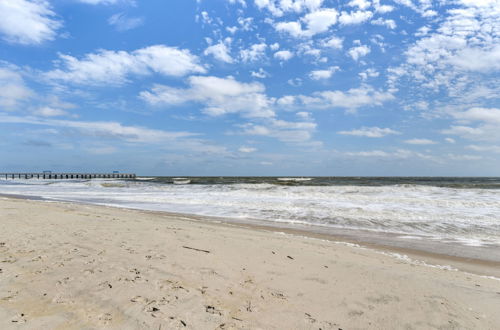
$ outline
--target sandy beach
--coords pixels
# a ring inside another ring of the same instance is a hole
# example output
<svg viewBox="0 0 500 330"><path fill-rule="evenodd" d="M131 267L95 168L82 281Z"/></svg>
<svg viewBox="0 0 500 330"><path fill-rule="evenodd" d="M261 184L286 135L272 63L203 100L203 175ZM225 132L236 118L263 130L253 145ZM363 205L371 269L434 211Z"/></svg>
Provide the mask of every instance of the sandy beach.
<svg viewBox="0 0 500 330"><path fill-rule="evenodd" d="M0 204L0 328L7 329L313 329L500 329L500 280L486 277L484 273L497 274L499 269L497 264L474 265L469 269L483 269L476 273L436 267L374 250L328 240L256 228L210 222L192 217L96 206L2 198ZM446 259L434 258L446 266Z"/></svg>

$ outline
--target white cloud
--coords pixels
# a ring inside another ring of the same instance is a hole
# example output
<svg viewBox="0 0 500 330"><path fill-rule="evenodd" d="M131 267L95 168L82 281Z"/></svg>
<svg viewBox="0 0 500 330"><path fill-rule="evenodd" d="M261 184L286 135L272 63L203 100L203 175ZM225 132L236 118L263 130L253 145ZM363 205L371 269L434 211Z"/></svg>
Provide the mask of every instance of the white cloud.
<svg viewBox="0 0 500 330"><path fill-rule="evenodd" d="M459 69L469 71L475 71L482 72L495 71L500 70L500 45L497 45L489 49L475 48L466 48L459 51L453 56L448 59L449 63Z"/></svg>
<svg viewBox="0 0 500 330"><path fill-rule="evenodd" d="M368 46L364 45L359 45L361 46L354 47L350 49L349 48L348 54L356 61L361 57L363 57L369 54L371 50L370 49Z"/></svg>
<svg viewBox="0 0 500 330"><path fill-rule="evenodd" d="M335 9L330 8L319 10L309 13L304 16L303 20L307 27L306 31L303 33L307 36L311 36L328 31L329 28L337 22L338 13Z"/></svg>
<svg viewBox="0 0 500 330"><path fill-rule="evenodd" d="M33 114L44 117L52 117L63 116L67 116L68 114L66 111L59 109L46 106L44 107L42 107L33 112Z"/></svg>
<svg viewBox="0 0 500 330"><path fill-rule="evenodd" d="M373 0L373 5L377 13L384 14L390 12L394 10L394 7L389 5L382 5L380 4L380 0Z"/></svg>
<svg viewBox="0 0 500 330"><path fill-rule="evenodd" d="M445 138L445 140L447 143L451 143L452 144L456 143L455 139L451 138Z"/></svg>
<svg viewBox="0 0 500 330"><path fill-rule="evenodd" d="M257 44L253 44L250 48L246 49L240 51L240 56L243 62L251 62L256 61L265 57L265 52L267 48L267 44L265 43L261 43Z"/></svg>
<svg viewBox="0 0 500 330"><path fill-rule="evenodd" d="M153 105L177 105L189 102L203 103L204 107L203 111L207 114L213 116L217 116L232 113L240 113L247 117L273 117L274 113L271 108L273 101L266 96L264 85L257 83L242 83L237 81L232 77L222 78L210 76L193 76L188 78L189 87L185 89L180 89L162 85L157 85L150 91L144 91L140 93L140 97L147 102Z"/></svg>
<svg viewBox="0 0 500 330"><path fill-rule="evenodd" d="M385 26L390 29L395 29L397 26L395 21L391 19L387 19L379 18L375 20L370 21L372 22L370 23L374 25Z"/></svg>
<svg viewBox="0 0 500 330"><path fill-rule="evenodd" d="M244 18L242 17L238 17L237 21L240 26L241 26L241 30L245 31L249 31L253 29L253 18L251 17Z"/></svg>
<svg viewBox="0 0 500 330"><path fill-rule="evenodd" d="M500 108L489 108L475 107L463 112L457 112L453 113L453 116L458 119L470 121L482 121L491 124L496 124L500 125Z"/></svg>
<svg viewBox="0 0 500 330"><path fill-rule="evenodd" d="M321 70L314 70L310 72L309 76L312 80L316 80L327 79L331 78L334 73L341 69L337 66L334 66L327 69Z"/></svg>
<svg viewBox="0 0 500 330"><path fill-rule="evenodd" d="M257 71L251 71L251 76L257 78L262 79L266 78L270 76L269 73L262 68L258 68L260 69Z"/></svg>
<svg viewBox="0 0 500 330"><path fill-rule="evenodd" d="M128 17L123 13L117 13L119 14L112 15L108 20L108 24L115 27L117 31L125 31L133 29L143 25L144 21L144 18L140 17Z"/></svg>
<svg viewBox="0 0 500 330"><path fill-rule="evenodd" d="M311 37L317 34L323 33L329 30L332 25L336 24L337 20L338 12L334 9L329 8L319 10L306 14L301 20L305 25L307 29L302 29L302 23L297 21L283 22L276 23L274 26L278 32L285 32L296 38L307 37Z"/></svg>
<svg viewBox="0 0 500 330"><path fill-rule="evenodd" d="M199 64L199 60L197 56L193 55L187 50L181 50L173 47L169 47L162 45L154 45L131 52L102 50L97 53L86 54L81 60L69 55L59 54L61 68L47 72L44 76L50 80L61 81L78 84L99 85L107 84L116 85L121 85L127 82L129 75L148 75L155 73L167 76L179 77L191 73L205 73L206 69Z"/></svg>
<svg viewBox="0 0 500 330"><path fill-rule="evenodd" d="M245 0L229 0L229 3L233 4L238 3L244 7L246 7L247 6Z"/></svg>
<svg viewBox="0 0 500 330"><path fill-rule="evenodd" d="M420 38L405 51L406 63L395 69L389 79L394 85L398 82L403 83L409 80L432 92L440 93L444 92L456 101L464 103L472 103L481 102L485 98L478 96L471 98L472 92L478 88L489 89L495 89L498 84L496 74L500 69L500 32L497 27L500 19L500 8L498 0L476 2L476 1L460 0L454 2L434 29L427 25L417 31L416 36ZM429 10L429 4L418 9L422 14Z"/></svg>
<svg viewBox="0 0 500 330"><path fill-rule="evenodd" d="M361 78L364 81L368 79L369 78L374 78L379 76L379 72L372 68L370 68L358 74Z"/></svg>
<svg viewBox="0 0 500 330"><path fill-rule="evenodd" d="M351 0L348 4L348 6L355 7L357 7L363 10L369 8L371 5L370 1L364 0Z"/></svg>
<svg viewBox="0 0 500 330"><path fill-rule="evenodd" d="M344 11L343 10L339 18L339 21L341 25L347 25L360 24L370 19L373 15L374 14L370 11L360 11L352 12L348 13Z"/></svg>
<svg viewBox="0 0 500 330"><path fill-rule="evenodd" d="M462 154L458 155L454 154L448 154L446 155L449 159L459 161L474 161L483 159L483 157L482 156L474 155L466 155Z"/></svg>
<svg viewBox="0 0 500 330"><path fill-rule="evenodd" d="M469 145L465 148L472 150L480 152L485 152L500 153L500 146L498 145Z"/></svg>
<svg viewBox="0 0 500 330"><path fill-rule="evenodd" d="M57 30L62 26L61 22L54 18L55 14L51 9L48 1L41 0L39 1L15 0L2 0L0 3L0 33L6 41L13 43L17 43L25 45L35 45L55 39Z"/></svg>
<svg viewBox="0 0 500 330"><path fill-rule="evenodd" d="M310 120L312 119L311 114L310 112L300 111L301 112L297 112L296 115L301 118L305 120Z"/></svg>
<svg viewBox="0 0 500 330"><path fill-rule="evenodd" d="M204 55L211 55L216 59L223 62L229 63L233 63L234 61L230 54L230 50L228 46L227 46L225 42L220 41L218 44L212 45L206 48L204 52ZM227 43L230 44L230 39L229 39Z"/></svg>
<svg viewBox="0 0 500 330"><path fill-rule="evenodd" d="M291 59L294 56L293 53L287 50L282 50L275 53L274 54L274 58L276 58L283 61L287 61Z"/></svg>
<svg viewBox="0 0 500 330"><path fill-rule="evenodd" d="M256 6L260 9L266 9L270 12L275 16L279 17L289 12L301 13L305 10L314 11L320 8L324 0L254 0Z"/></svg>
<svg viewBox="0 0 500 330"><path fill-rule="evenodd" d="M441 131L441 133L451 135L457 135L466 139L482 141L492 141L496 142L500 141L500 108L489 108L475 107L465 111L454 111L450 113L455 119L457 125L453 125L449 128ZM462 125L467 123L469 126Z"/></svg>
<svg viewBox="0 0 500 330"><path fill-rule="evenodd" d="M431 145L436 144L438 143L429 139L420 139L417 138L413 139L406 140L403 142L407 144L418 145Z"/></svg>
<svg viewBox="0 0 500 330"><path fill-rule="evenodd" d="M302 23L293 21L291 22L280 22L276 24L275 23L275 27L276 31L281 32L285 32L289 34L294 37L299 38L303 36L304 34L304 30L303 32L301 24Z"/></svg>
<svg viewBox="0 0 500 330"><path fill-rule="evenodd" d="M342 49L343 45L343 38L335 37L335 36L323 41L322 44L323 47L327 47L337 49Z"/></svg>
<svg viewBox="0 0 500 330"><path fill-rule="evenodd" d="M374 138L380 138L388 135L401 134L400 132L393 130L389 128L369 127L362 127L361 129L357 129L349 131L339 131L338 134L347 135L358 136Z"/></svg>
<svg viewBox="0 0 500 330"><path fill-rule="evenodd" d="M275 138L283 142L288 143L311 146L320 146L322 142L312 141L312 135L316 128L316 124L310 121L304 122L292 122L275 119L269 119L266 124L258 124L250 123L241 125L243 129L242 134L246 135L263 136Z"/></svg>
<svg viewBox="0 0 500 330"><path fill-rule="evenodd" d="M75 129L87 136L93 137L119 139L129 142L142 143L156 143L174 140L178 138L191 137L197 135L189 132L171 132L160 130L146 128L138 126L127 126L117 122L110 122L100 121L96 122L84 121L62 120L52 119L43 119L31 117L21 117L0 115L0 122L5 123L22 123L27 124L60 127L68 129Z"/></svg>
<svg viewBox="0 0 500 330"><path fill-rule="evenodd" d="M354 152L346 152L344 153L346 156L355 157L378 158L387 159L410 159L419 158L428 160L432 160L436 161L435 157L430 155L412 151L404 149L398 149L395 151L389 152L387 151L377 150Z"/></svg>
<svg viewBox="0 0 500 330"><path fill-rule="evenodd" d="M29 98L33 95L33 92L26 86L22 77L19 73L12 69L5 67L0 67L0 110L15 110L20 103L20 102Z"/></svg>
<svg viewBox="0 0 500 330"><path fill-rule="evenodd" d="M316 92L309 96L300 95L296 98L301 101L302 105L307 107L320 109L339 108L344 108L351 111L356 111L358 108L370 106L379 106L386 102L394 99L394 96L390 93L376 90L372 87L365 85L358 88L352 88L345 92L340 90Z"/></svg>
<svg viewBox="0 0 500 330"><path fill-rule="evenodd" d="M276 102L278 105L283 106L288 106L293 105L296 99L296 97L292 95L287 95L279 98Z"/></svg>
<svg viewBox="0 0 500 330"><path fill-rule="evenodd" d="M146 144L158 144L163 148L169 150L174 150L191 151L205 154L210 153L227 154L226 148L213 144L209 141L204 140L197 137L200 134L181 131L176 132L154 129L138 126L129 126L116 122L97 121L97 122L37 118L33 117L28 117L8 116L0 114L0 123L18 123L54 127L68 134L79 134L83 137L89 139L97 139L100 143L104 139L108 139L122 141L127 143Z"/></svg>
<svg viewBox="0 0 500 330"><path fill-rule="evenodd" d="M243 146L239 148L238 151L244 153L251 153L257 151L257 149L258 148L250 147Z"/></svg>

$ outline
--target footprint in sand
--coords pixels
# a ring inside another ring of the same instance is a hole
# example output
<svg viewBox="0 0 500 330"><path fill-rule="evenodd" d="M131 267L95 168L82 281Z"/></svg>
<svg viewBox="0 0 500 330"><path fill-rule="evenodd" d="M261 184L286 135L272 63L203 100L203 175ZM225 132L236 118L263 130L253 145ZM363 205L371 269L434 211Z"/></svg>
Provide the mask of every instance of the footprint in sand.
<svg viewBox="0 0 500 330"><path fill-rule="evenodd" d="M130 299L132 300L130 300L131 302L146 303L144 304L148 303L149 299L145 297L140 296L136 296Z"/></svg>
<svg viewBox="0 0 500 330"><path fill-rule="evenodd" d="M112 314L108 313L102 313L104 314L100 314L98 317L99 322L103 325L109 325L112 321Z"/></svg>
<svg viewBox="0 0 500 330"><path fill-rule="evenodd" d="M56 283L59 285L64 285L62 286L66 285L73 280L71 277L66 277L62 279L57 281Z"/></svg>
<svg viewBox="0 0 500 330"><path fill-rule="evenodd" d="M23 313L19 313L21 314L18 314L11 319L11 322L14 323L20 324L25 323L27 322L26 315Z"/></svg>

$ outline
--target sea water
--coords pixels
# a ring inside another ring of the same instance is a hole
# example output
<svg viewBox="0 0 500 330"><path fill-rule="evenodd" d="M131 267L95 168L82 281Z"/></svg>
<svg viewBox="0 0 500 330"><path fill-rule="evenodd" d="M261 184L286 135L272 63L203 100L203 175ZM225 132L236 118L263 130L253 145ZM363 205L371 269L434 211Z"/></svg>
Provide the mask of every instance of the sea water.
<svg viewBox="0 0 500 330"><path fill-rule="evenodd" d="M69 201L138 209L181 213L223 218L228 221L241 222L255 222L260 224L357 237L373 242L387 241L396 245L413 247L432 246L435 251L444 243L454 255L467 255L464 251L475 251L473 255L488 253L487 259L500 260L500 178L406 178L284 177L190 177L183 181L190 184L175 184L172 177L143 177L136 180L99 179L85 180L0 180L0 194L10 194L42 198L49 200Z"/></svg>

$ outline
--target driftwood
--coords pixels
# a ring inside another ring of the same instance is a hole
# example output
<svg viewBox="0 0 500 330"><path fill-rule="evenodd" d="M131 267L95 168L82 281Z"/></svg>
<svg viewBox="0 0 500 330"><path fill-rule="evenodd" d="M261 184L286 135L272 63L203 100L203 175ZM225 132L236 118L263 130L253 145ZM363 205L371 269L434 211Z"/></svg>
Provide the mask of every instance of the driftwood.
<svg viewBox="0 0 500 330"><path fill-rule="evenodd" d="M197 251L206 253L210 253L210 251L208 250L199 249L191 247L185 246L181 246L184 248Z"/></svg>

